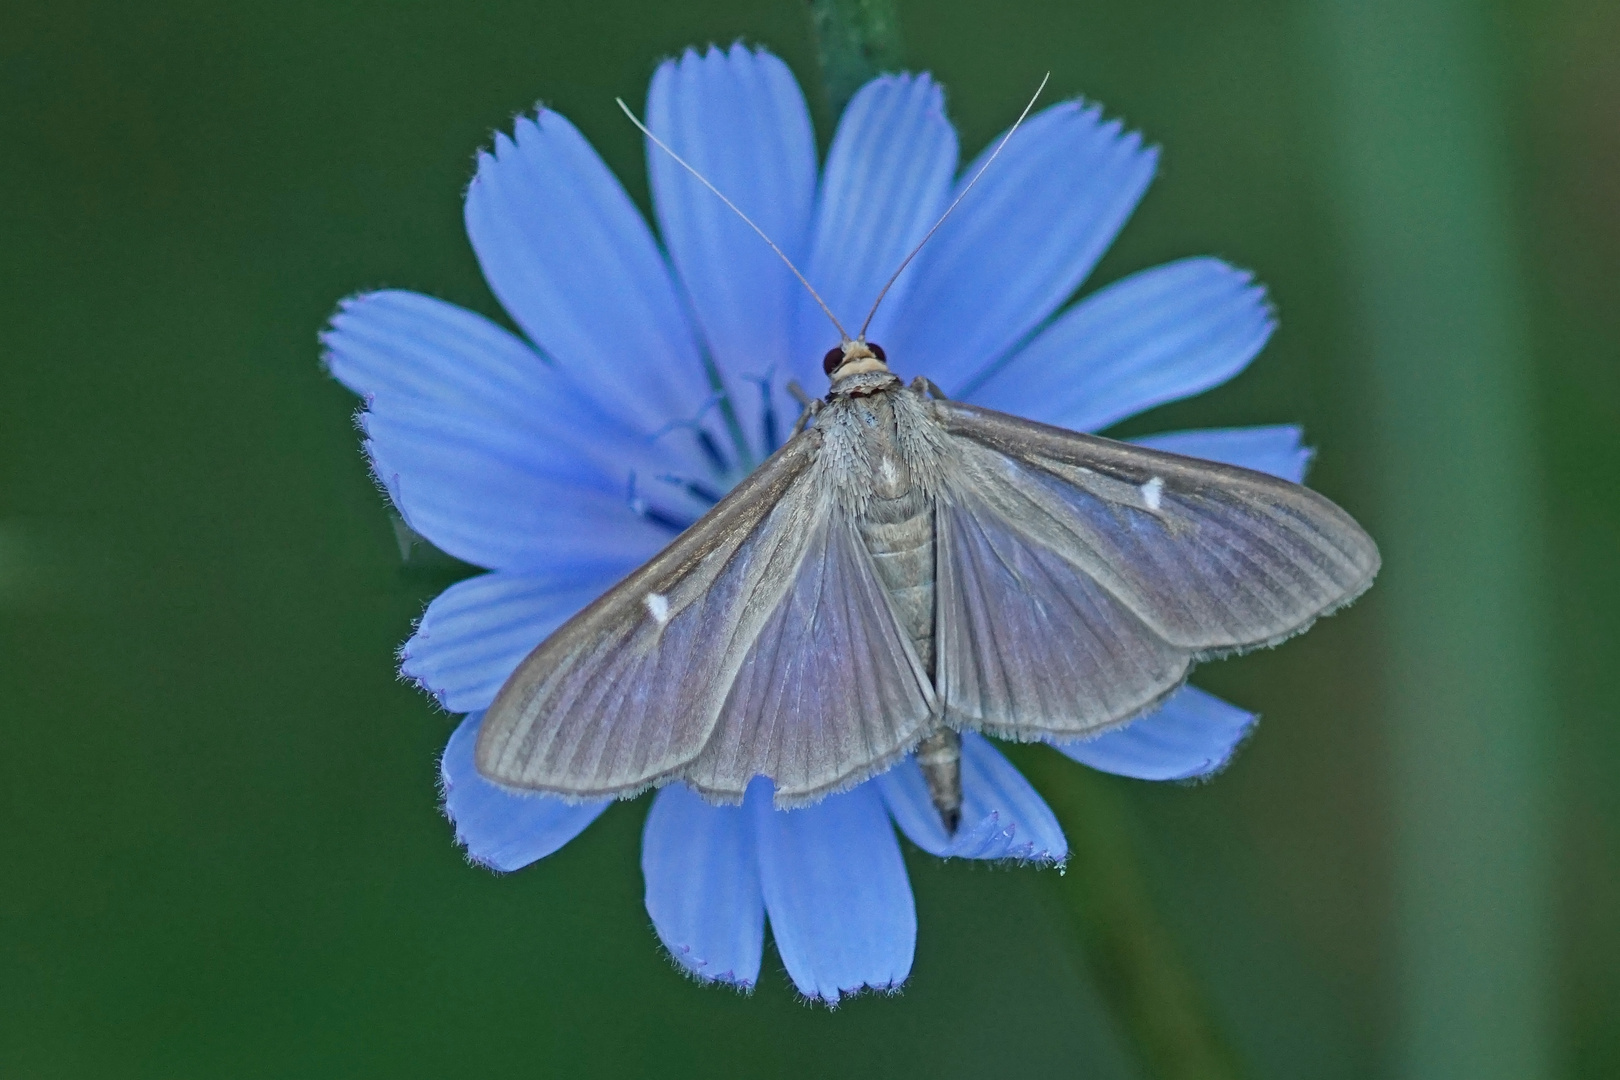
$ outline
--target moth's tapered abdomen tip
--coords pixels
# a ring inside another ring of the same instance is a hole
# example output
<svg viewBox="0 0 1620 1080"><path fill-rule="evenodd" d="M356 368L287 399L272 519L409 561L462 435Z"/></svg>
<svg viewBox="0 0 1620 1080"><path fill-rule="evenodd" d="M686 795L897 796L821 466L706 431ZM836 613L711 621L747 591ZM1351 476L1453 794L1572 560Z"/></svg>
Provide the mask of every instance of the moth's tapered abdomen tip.
<svg viewBox="0 0 1620 1080"><path fill-rule="evenodd" d="M961 812L959 808L954 808L942 812L942 821L948 835L953 836L957 833L961 818Z"/></svg>

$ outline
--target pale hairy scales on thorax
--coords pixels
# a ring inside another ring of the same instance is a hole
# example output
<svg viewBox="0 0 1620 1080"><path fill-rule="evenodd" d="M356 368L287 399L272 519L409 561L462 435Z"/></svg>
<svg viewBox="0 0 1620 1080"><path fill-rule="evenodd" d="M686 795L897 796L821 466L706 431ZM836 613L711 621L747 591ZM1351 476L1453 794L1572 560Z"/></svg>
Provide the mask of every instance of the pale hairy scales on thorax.
<svg viewBox="0 0 1620 1080"><path fill-rule="evenodd" d="M899 386L897 380L870 393L833 396L816 420L827 436L822 453L828 467L824 474L840 507L855 523L903 630L909 636L930 679L935 678L935 603L936 569L935 498L949 449L926 402L916 392ZM942 727L923 740L917 755L935 803L951 832L960 813L960 735Z"/></svg>

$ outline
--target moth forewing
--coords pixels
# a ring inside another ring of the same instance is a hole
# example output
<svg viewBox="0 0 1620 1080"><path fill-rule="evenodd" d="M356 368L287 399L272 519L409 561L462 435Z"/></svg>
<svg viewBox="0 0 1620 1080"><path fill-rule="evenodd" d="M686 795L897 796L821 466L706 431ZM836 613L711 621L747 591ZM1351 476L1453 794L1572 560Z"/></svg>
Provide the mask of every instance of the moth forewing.
<svg viewBox="0 0 1620 1080"><path fill-rule="evenodd" d="M770 777L778 806L806 804L886 768L924 736L937 712L927 674L907 638L838 494L838 478L827 475L847 454L824 454L828 433L818 427L798 436L660 554L556 632L517 668L486 715L478 748L479 770L499 783L578 798L627 795L677 777L716 802L739 802L754 776Z"/></svg>
<svg viewBox="0 0 1620 1080"><path fill-rule="evenodd" d="M804 546L816 505L808 474L822 435L812 428L789 442L652 560L572 618L529 654L508 678L484 717L476 750L476 765L487 778L511 786L582 798L630 794L676 772L700 752L717 717L727 676L741 663L740 642L765 621L771 606L768 594L784 592ZM762 531L761 526L774 518L779 527Z"/></svg>
<svg viewBox="0 0 1620 1080"><path fill-rule="evenodd" d="M1375 543L1348 514L1317 492L1266 474L1085 435L954 402L933 403L944 430L1003 459L997 468L978 470L982 486L1003 489L1000 503L1024 506L1029 514L1014 523L1102 582L1168 641L1206 655L1273 644L1306 628L1311 621L1353 600L1369 587L1381 563Z"/></svg>

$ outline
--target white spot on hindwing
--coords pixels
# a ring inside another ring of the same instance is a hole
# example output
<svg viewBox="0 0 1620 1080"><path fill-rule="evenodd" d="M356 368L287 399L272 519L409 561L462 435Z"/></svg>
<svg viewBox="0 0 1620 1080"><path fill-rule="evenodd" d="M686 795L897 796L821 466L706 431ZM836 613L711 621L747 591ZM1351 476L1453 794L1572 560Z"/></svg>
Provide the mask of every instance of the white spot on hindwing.
<svg viewBox="0 0 1620 1080"><path fill-rule="evenodd" d="M644 603L655 622L661 627L667 624L669 617L669 602L666 596L656 593L648 593L644 599Z"/></svg>
<svg viewBox="0 0 1620 1080"><path fill-rule="evenodd" d="M1147 508L1151 511L1158 511L1161 505L1163 482L1160 477L1154 476L1140 487L1140 491Z"/></svg>

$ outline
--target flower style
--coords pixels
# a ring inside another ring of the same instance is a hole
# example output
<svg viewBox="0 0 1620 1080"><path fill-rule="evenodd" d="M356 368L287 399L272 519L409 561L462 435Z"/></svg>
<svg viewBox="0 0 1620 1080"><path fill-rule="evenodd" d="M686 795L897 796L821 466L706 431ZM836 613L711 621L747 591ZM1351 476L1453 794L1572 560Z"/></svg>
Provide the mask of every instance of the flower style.
<svg viewBox="0 0 1620 1080"><path fill-rule="evenodd" d="M590 145L560 114L542 110L482 154L465 202L468 234L489 284L526 339L459 307L413 292L386 290L346 300L323 338L330 372L366 400L361 422L374 471L408 524L445 551L491 571L454 585L433 601L402 651L402 670L463 719L441 761L446 809L472 860L508 872L548 855L580 833L606 806L502 789L475 772L472 750L483 712L519 660L567 618L657 551L778 445L795 413L785 385L823 386L820 360L837 336L788 270L725 206L664 154L649 151L651 190L663 247ZM1064 308L1146 190L1157 154L1095 107L1075 100L1033 114L892 290L870 329L900 375L925 374L951 395L1044 422L1087 431L1231 379L1259 352L1275 326L1262 291L1246 274L1212 258L1188 258L1131 275ZM805 809L775 811L768 779L756 778L741 806L713 806L679 783L658 790L645 826L642 857L648 912L672 957L695 978L751 987L760 972L765 916L791 979L805 996L831 1003L862 988L895 988L909 975L916 933L914 904L894 827L934 856L1052 862L1065 858L1067 843L1045 802L985 737L964 735L962 826L947 836L914 760ZM800 266L845 325L857 326L881 286L966 180L940 88L926 75L883 76L866 85L845 109L820 176L808 110L792 74L776 56L738 45L665 62L652 78L647 124L732 199ZM1154 781L1205 776L1223 767L1255 717L1204 692L1185 686L1155 712L1098 738L1057 747L1078 763ZM1300 479L1309 458L1295 426L1169 433L1141 443Z"/></svg>

